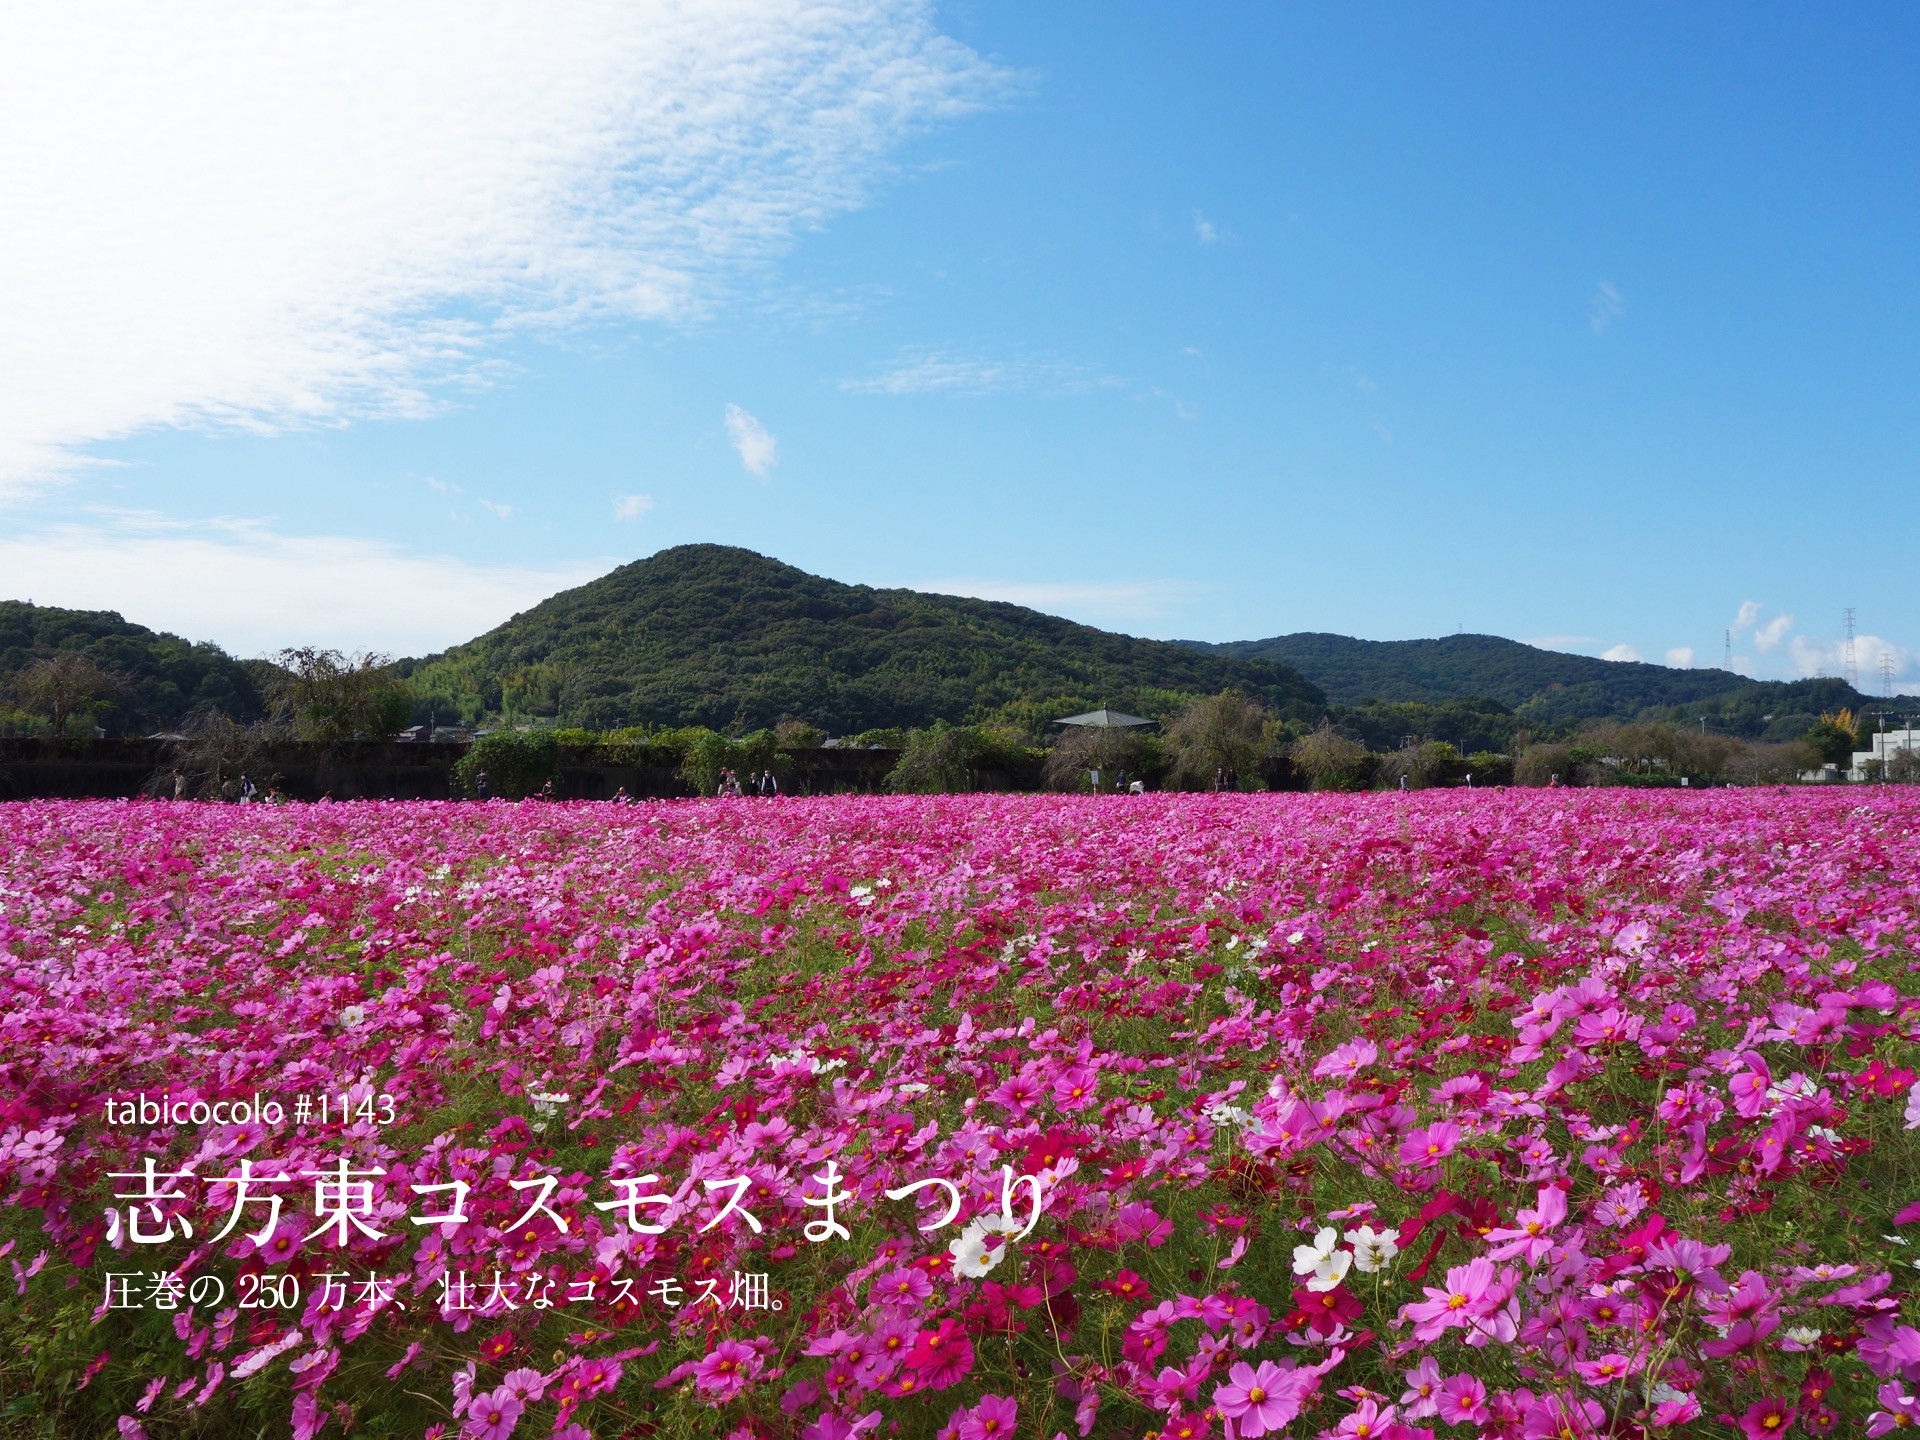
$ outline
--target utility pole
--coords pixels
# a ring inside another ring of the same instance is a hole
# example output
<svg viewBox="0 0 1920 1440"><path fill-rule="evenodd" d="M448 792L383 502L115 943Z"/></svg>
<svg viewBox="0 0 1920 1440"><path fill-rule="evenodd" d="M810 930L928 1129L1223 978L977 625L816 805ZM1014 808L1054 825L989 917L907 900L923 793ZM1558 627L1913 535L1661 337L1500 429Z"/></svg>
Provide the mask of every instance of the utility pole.
<svg viewBox="0 0 1920 1440"><path fill-rule="evenodd" d="M1858 691L1859 679L1855 640L1855 608L1850 606L1845 608L1845 636L1843 658L1846 679L1851 689Z"/></svg>

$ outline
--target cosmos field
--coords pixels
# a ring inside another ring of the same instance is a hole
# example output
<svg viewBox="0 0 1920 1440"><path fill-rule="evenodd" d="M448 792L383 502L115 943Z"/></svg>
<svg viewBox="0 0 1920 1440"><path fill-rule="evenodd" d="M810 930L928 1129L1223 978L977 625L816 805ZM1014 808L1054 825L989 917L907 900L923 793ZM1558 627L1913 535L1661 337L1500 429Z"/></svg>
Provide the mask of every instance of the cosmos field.
<svg viewBox="0 0 1920 1440"><path fill-rule="evenodd" d="M0 1434L34 1436L1000 1437L1878 1435L1920 1423L1920 1244L1920 796L1853 786L1789 791L934 797L565 804L43 802L0 806L0 1352Z"/></svg>

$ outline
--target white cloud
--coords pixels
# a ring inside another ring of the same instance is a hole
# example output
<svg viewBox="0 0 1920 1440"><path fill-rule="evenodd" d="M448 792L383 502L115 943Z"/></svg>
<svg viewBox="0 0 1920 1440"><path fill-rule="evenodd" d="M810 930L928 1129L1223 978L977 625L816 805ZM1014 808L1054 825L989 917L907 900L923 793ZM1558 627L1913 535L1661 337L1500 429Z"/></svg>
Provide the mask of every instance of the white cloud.
<svg viewBox="0 0 1920 1440"><path fill-rule="evenodd" d="M1092 623L1159 619L1192 598L1200 588L1185 581L1141 581L1106 583L1001 581L975 578L949 578L913 584L910 588L929 593L961 596L1015 604Z"/></svg>
<svg viewBox="0 0 1920 1440"><path fill-rule="evenodd" d="M927 0L851 0L802 6L773 0L585 0L557 7L520 0L347 0L321 6L185 0L167 6L79 0L0 9L0 494L92 464L89 445L168 425L271 429L432 412L442 381L483 374L489 347L519 329L599 317L684 318L714 306L740 268L769 260L797 234L862 201L903 135L991 100L1005 77L935 29Z"/></svg>
<svg viewBox="0 0 1920 1440"><path fill-rule="evenodd" d="M484 499L480 499L476 502L484 509L503 520L512 518L516 512L515 507L507 504L500 504Z"/></svg>
<svg viewBox="0 0 1920 1440"><path fill-rule="evenodd" d="M1596 335L1604 334L1618 318L1625 313L1626 303L1624 297L1612 283L1603 281L1599 283L1590 303L1589 323Z"/></svg>
<svg viewBox="0 0 1920 1440"><path fill-rule="evenodd" d="M1756 623L1764 607L1758 602L1747 600L1742 602L1730 628L1735 635L1741 634Z"/></svg>
<svg viewBox="0 0 1920 1440"><path fill-rule="evenodd" d="M729 403L725 409L724 423L730 442L737 451L745 469L756 476L764 479L768 471L777 461L777 442L756 418L737 405Z"/></svg>
<svg viewBox="0 0 1920 1440"><path fill-rule="evenodd" d="M1221 237L1218 228L1203 213L1196 209L1193 213L1193 225L1194 233L1200 244L1210 246L1217 243Z"/></svg>
<svg viewBox="0 0 1920 1440"><path fill-rule="evenodd" d="M623 521L637 519L654 510L656 501L649 495L641 494L624 494L613 497L613 514L616 521Z"/></svg>
<svg viewBox="0 0 1920 1440"><path fill-rule="evenodd" d="M1694 665L1695 653L1691 647L1676 647L1666 650L1665 655L1665 663L1669 666L1677 668L1690 668Z"/></svg>
<svg viewBox="0 0 1920 1440"><path fill-rule="evenodd" d="M1058 393L1083 393L1124 383L1089 369L1056 360L1030 357L1002 360L964 356L937 349L910 349L902 352L886 370L871 376L840 381L838 389L851 394L895 396L927 394L978 396L1017 390L1049 390Z"/></svg>
<svg viewBox="0 0 1920 1440"><path fill-rule="evenodd" d="M1912 676L1915 655L1906 648L1876 635L1860 634L1855 637L1855 659L1861 692L1869 694L1878 694L1881 680L1880 664L1883 657L1891 661L1893 680L1901 682ZM1795 634L1788 645L1788 652L1797 671L1803 677L1826 676L1846 679L1844 644L1838 641L1829 642Z"/></svg>
<svg viewBox="0 0 1920 1440"><path fill-rule="evenodd" d="M582 584L620 563L609 558L546 569L519 565L481 565L361 538L285 535L258 519L176 522L147 514L121 513L91 524L61 524L36 533L0 536L0 566L8 597L73 608L118 610L128 621L219 644L242 657L302 644L420 655L473 638L559 590Z"/></svg>
<svg viewBox="0 0 1920 1440"><path fill-rule="evenodd" d="M1760 651L1765 652L1775 649L1787 635L1792 625L1792 615L1782 613L1763 625L1756 626L1753 631L1752 641Z"/></svg>
<svg viewBox="0 0 1920 1440"><path fill-rule="evenodd" d="M1624 662L1640 662L1642 657L1635 647L1629 644L1622 643L1614 645L1602 652L1600 658L1607 661Z"/></svg>

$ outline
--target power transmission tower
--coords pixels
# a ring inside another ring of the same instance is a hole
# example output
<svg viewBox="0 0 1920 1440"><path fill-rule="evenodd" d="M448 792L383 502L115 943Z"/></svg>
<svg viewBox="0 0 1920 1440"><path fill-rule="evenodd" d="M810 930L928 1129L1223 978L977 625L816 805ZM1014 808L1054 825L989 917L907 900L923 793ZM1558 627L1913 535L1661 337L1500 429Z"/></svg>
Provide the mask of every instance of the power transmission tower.
<svg viewBox="0 0 1920 1440"><path fill-rule="evenodd" d="M1859 680L1855 640L1855 607L1845 607L1845 638L1843 656L1845 675L1850 688L1858 692Z"/></svg>
<svg viewBox="0 0 1920 1440"><path fill-rule="evenodd" d="M1890 655L1882 654L1879 659L1878 666L1880 674L1882 697L1891 698L1893 694L1893 661Z"/></svg>
<svg viewBox="0 0 1920 1440"><path fill-rule="evenodd" d="M1725 632L1725 638L1723 658L1723 669L1730 670L1732 657L1731 632L1729 627Z"/></svg>

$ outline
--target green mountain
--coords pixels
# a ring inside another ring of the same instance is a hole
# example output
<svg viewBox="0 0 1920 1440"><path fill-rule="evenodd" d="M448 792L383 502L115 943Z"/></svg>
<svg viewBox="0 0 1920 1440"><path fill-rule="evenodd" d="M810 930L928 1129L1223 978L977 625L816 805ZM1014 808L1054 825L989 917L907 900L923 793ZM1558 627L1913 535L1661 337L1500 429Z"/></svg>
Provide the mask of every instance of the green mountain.
<svg viewBox="0 0 1920 1440"><path fill-rule="evenodd" d="M193 642L126 621L115 612L70 610L15 601L0 601L0 713L7 709L7 682L33 662L74 650L126 681L126 692L101 709L98 721L109 734L142 734L173 727L194 709L219 709L241 720L256 719L262 710L251 667L211 644Z"/></svg>
<svg viewBox="0 0 1920 1440"><path fill-rule="evenodd" d="M1700 720L1748 738L1795 739L1823 712L1871 712L1881 705L1838 679L1760 683L1726 670L1676 668L1640 662L1611 661L1548 650L1492 635L1463 635L1408 641L1371 641L1324 633L1299 633L1260 640L1221 643L1180 642L1199 652L1241 659L1262 659L1294 666L1336 703L1365 715L1380 713L1384 728L1419 729L1414 721L1429 707L1450 717L1463 706L1492 714L1501 706L1510 714L1509 730L1560 731L1594 721L1647 719ZM1432 729L1451 732L1453 725L1444 720Z"/></svg>
<svg viewBox="0 0 1920 1440"><path fill-rule="evenodd" d="M1010 604L838 583L743 549L701 543L669 549L551 598L474 640L429 658L403 662L419 707L450 715L543 714L596 729L641 723L757 728L795 717L839 734L948 721L1005 720L1043 731L1060 715L1104 705L1152 717L1192 696L1237 687L1293 718L1314 721L1326 709L1324 696L1290 667L1270 660L1203 654L1179 645L1113 634Z"/></svg>

